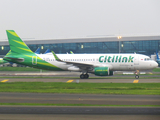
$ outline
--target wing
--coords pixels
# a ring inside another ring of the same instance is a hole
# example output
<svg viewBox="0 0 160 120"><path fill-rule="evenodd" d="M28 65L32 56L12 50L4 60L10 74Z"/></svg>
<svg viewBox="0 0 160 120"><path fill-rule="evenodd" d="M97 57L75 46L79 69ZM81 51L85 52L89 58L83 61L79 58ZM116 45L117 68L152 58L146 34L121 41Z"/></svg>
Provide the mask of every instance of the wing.
<svg viewBox="0 0 160 120"><path fill-rule="evenodd" d="M86 70L84 71L93 70L94 66L95 67L93 64L83 63L79 63L75 62L77 63L74 62L64 61L58 58L58 57L52 50L52 53L54 56L56 60L56 61L63 62L67 64L69 64L75 66L79 68L83 71Z"/></svg>

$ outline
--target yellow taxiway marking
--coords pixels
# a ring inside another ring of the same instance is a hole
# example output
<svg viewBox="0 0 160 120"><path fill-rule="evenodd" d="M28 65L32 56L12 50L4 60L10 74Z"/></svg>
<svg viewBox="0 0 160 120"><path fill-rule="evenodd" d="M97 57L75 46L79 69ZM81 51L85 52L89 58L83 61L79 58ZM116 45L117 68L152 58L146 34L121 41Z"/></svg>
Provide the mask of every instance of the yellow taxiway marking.
<svg viewBox="0 0 160 120"><path fill-rule="evenodd" d="M138 80L134 80L133 83L138 83L140 81Z"/></svg>
<svg viewBox="0 0 160 120"><path fill-rule="evenodd" d="M7 80L3 80L0 82L7 82L9 80L5 79Z"/></svg>
<svg viewBox="0 0 160 120"><path fill-rule="evenodd" d="M154 74L150 72L149 72L149 74Z"/></svg>
<svg viewBox="0 0 160 120"><path fill-rule="evenodd" d="M75 80L68 80L67 83L70 83L74 81Z"/></svg>

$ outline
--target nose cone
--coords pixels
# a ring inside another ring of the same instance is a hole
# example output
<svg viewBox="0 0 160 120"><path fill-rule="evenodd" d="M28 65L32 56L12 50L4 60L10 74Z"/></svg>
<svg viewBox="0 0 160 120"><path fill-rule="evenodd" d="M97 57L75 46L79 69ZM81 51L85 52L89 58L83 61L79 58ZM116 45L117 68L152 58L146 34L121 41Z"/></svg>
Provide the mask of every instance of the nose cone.
<svg viewBox="0 0 160 120"><path fill-rule="evenodd" d="M154 66L154 68L158 67L158 63L154 61L152 65L153 68Z"/></svg>

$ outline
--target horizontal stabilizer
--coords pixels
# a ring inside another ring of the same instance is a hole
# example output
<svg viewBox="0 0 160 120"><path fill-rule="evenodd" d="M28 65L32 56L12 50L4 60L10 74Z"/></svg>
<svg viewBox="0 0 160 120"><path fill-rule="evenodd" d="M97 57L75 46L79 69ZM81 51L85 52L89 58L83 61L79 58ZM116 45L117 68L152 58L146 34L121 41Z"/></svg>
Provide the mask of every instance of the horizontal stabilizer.
<svg viewBox="0 0 160 120"><path fill-rule="evenodd" d="M4 59L7 58L5 59L10 59L15 60L19 62L23 62L24 60L24 58L20 58L12 57L4 57Z"/></svg>

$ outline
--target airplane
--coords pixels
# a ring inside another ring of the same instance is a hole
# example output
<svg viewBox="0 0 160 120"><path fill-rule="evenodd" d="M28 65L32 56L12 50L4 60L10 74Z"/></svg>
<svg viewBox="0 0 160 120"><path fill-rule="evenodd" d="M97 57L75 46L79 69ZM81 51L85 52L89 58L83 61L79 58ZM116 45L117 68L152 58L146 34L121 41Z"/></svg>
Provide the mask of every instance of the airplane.
<svg viewBox="0 0 160 120"><path fill-rule="evenodd" d="M85 79L89 78L89 74L87 73L91 73L94 74L98 76L109 76L113 75L113 71L135 71L152 69L157 67L158 65L156 61L151 60L148 56L140 54L88 54L55 54L52 50L52 54L36 54L30 50L30 49L21 39L15 32L14 30L6 30L10 47L10 50L3 59L7 61L16 63L36 68L49 70L54 71L70 71L83 72L80 76L81 79ZM139 77L136 73L135 78L139 79Z"/></svg>
<svg viewBox="0 0 160 120"><path fill-rule="evenodd" d="M45 54L50 53L50 49L48 49L43 53Z"/></svg>
<svg viewBox="0 0 160 120"><path fill-rule="evenodd" d="M160 66L160 59L157 51L156 53L156 63L157 61L159 68Z"/></svg>
<svg viewBox="0 0 160 120"><path fill-rule="evenodd" d="M40 49L39 46L35 52L36 54L40 54Z"/></svg>
<svg viewBox="0 0 160 120"><path fill-rule="evenodd" d="M36 54L40 54L40 49L39 46L35 52ZM50 49L48 49L43 53L46 54L50 52Z"/></svg>

